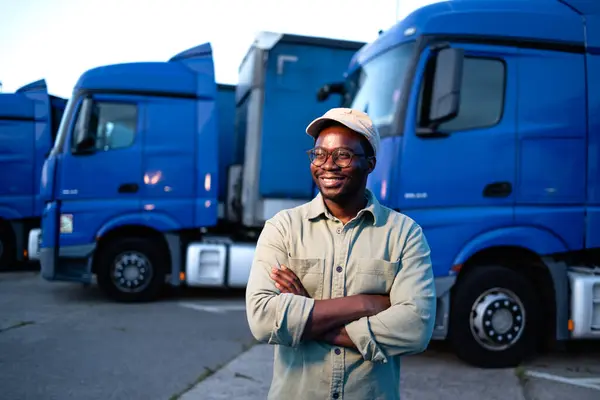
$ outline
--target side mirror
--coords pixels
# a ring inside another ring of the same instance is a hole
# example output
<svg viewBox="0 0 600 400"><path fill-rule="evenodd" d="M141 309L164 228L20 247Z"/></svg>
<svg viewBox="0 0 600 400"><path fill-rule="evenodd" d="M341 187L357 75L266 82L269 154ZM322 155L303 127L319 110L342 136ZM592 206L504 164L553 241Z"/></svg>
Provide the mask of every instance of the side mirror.
<svg viewBox="0 0 600 400"><path fill-rule="evenodd" d="M343 82L338 82L334 83L327 84L321 87L317 93L317 101L320 102L326 101L329 98L330 94L338 94L342 95L345 94L345 87Z"/></svg>
<svg viewBox="0 0 600 400"><path fill-rule="evenodd" d="M429 136L437 134L436 130L439 125L452 119L458 115L460 102L460 93L462 81L464 54L464 49L446 47L438 51L435 58L432 76L427 78L428 90L424 93L423 102L423 111L427 112L421 128L417 129L417 135L422 136Z"/></svg>
<svg viewBox="0 0 600 400"><path fill-rule="evenodd" d="M92 136L87 136L81 141L76 144L75 149L76 154L89 154L95 152L96 148L95 147L95 140Z"/></svg>
<svg viewBox="0 0 600 400"><path fill-rule="evenodd" d="M74 135L72 152L75 154L89 154L95 150L95 132L91 131L95 128L94 107L93 100L90 98L85 98L83 101L79 111L73 134Z"/></svg>

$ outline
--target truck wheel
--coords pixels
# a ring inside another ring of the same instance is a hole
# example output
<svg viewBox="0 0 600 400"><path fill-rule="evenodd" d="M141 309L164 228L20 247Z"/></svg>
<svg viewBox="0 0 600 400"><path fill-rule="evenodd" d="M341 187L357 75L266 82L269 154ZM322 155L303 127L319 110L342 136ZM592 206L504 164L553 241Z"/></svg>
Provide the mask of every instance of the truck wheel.
<svg viewBox="0 0 600 400"><path fill-rule="evenodd" d="M111 298L120 302L139 302L155 300L159 295L165 283L166 269L167 264L165 254L161 254L160 247L152 239L132 238L113 240L97 254L99 258L96 267L98 286Z"/></svg>
<svg viewBox="0 0 600 400"><path fill-rule="evenodd" d="M6 270L13 267L16 262L16 258L15 239L11 229L4 225L0 221L0 270Z"/></svg>
<svg viewBox="0 0 600 400"><path fill-rule="evenodd" d="M517 366L532 353L536 346L538 308L534 287L523 275L508 268L499 266L481 266L469 272L457 285L453 298L450 319L449 339L458 357L464 361L477 367L490 368L504 368Z"/></svg>

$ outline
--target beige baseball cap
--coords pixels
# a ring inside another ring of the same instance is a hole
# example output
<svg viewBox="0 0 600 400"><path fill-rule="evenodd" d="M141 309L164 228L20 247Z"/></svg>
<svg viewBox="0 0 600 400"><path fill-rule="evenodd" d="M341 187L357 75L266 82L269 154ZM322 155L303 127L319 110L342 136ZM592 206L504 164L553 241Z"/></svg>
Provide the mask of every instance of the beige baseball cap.
<svg viewBox="0 0 600 400"><path fill-rule="evenodd" d="M347 108L332 108L326 112L323 116L317 118L310 123L306 129L306 133L315 138L319 135L322 127L327 121L335 121L351 129L357 133L362 135L368 140L372 147L375 155L377 155L380 142L380 136L378 131L367 114L359 110Z"/></svg>

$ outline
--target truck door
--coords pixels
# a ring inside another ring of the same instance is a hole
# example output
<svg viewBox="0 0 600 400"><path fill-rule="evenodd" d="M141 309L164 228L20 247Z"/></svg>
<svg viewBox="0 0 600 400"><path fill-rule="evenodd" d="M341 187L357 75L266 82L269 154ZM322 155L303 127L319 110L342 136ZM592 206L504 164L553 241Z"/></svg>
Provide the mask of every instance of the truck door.
<svg viewBox="0 0 600 400"><path fill-rule="evenodd" d="M517 83L518 49L504 46L452 43L451 47L464 48L464 58L458 115L454 118L441 124L437 130L441 135L419 135L417 131L419 114L417 101L412 102L407 114L401 163L396 169L399 173L401 190L395 193L397 206L422 225L435 252L431 255L435 274L445 276L456 257L456 250L478 234L514 222L514 208L517 189ZM426 67L430 52L427 48L421 54L410 97L417 100L424 77L430 76Z"/></svg>
<svg viewBox="0 0 600 400"><path fill-rule="evenodd" d="M494 213L497 217L512 222L515 197L517 154L516 149L517 48L459 43L451 46L464 49L464 59L458 116L440 125L438 130L445 135L436 137L418 136L414 129L420 125L412 116L418 116L419 111L407 113L411 120L407 125L402 163L402 188L398 202L401 208L445 207L450 210L456 207L473 207L472 211L481 210L487 214L489 210L480 207L507 207ZM421 71L417 71L417 79L422 83L422 72L429 52L426 48L421 57Z"/></svg>
<svg viewBox="0 0 600 400"><path fill-rule="evenodd" d="M142 167L142 139L140 135L143 119L139 101L132 96L109 95L86 95L79 103L57 175L57 196L59 207L58 214L60 230L59 246L62 253L67 252L72 257L85 257L87 250L94 243L97 230L110 219L130 213L138 213L141 209L141 203L138 192L143 184ZM81 250L82 254L72 254L77 249Z"/></svg>

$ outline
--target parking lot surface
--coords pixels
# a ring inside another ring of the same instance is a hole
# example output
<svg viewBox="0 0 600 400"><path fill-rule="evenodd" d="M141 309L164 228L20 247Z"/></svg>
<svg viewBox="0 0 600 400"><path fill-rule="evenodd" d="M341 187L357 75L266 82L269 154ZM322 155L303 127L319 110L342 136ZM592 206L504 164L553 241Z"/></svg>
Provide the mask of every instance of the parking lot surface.
<svg viewBox="0 0 600 400"><path fill-rule="evenodd" d="M577 365L585 364L598 366L598 352L584 355L563 354L553 354L543 357L530 365L514 369L484 370L471 367L457 360L443 344L434 343L424 354L404 358L402 363L401 382L401 399L406 400L429 400L450 399L475 400L600 400L600 385L588 382L600 382L600 375L591 368L586 369L586 379L580 371L572 371L571 376L574 380L559 382L561 374L566 374ZM271 367L273 350L270 345L257 345L199 384L183 396L181 400L222 400L234 398L243 398L247 400L264 400L268 392L272 371ZM583 380L590 386L582 386Z"/></svg>
<svg viewBox="0 0 600 400"><path fill-rule="evenodd" d="M272 346L254 345L245 318L243 296L240 292L229 295L222 292L187 290L148 304L116 304L106 300L94 286L87 288L74 284L44 282L36 272L0 273L0 385L3 399L104 399L211 400L237 398L250 400L266 398L272 371ZM513 399L518 400L600 400L600 343L578 344L566 350L543 355L516 369L484 370L471 367L457 360L444 344L433 343L424 354L405 358L402 363L402 400L454 399L469 400Z"/></svg>
<svg viewBox="0 0 600 400"><path fill-rule="evenodd" d="M14 400L27 399L60 400L69 399L86 400L91 399L168 400L187 390L192 385L243 351L252 341L243 312L234 314L209 312L187 307L187 299L178 297L147 304L115 304L104 299L96 287L85 288L77 284L44 282L37 273L0 273L0 398ZM206 303L214 300L197 292L192 301Z"/></svg>

